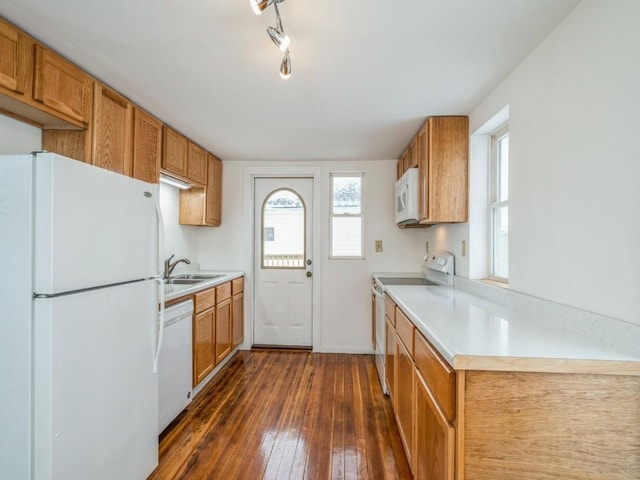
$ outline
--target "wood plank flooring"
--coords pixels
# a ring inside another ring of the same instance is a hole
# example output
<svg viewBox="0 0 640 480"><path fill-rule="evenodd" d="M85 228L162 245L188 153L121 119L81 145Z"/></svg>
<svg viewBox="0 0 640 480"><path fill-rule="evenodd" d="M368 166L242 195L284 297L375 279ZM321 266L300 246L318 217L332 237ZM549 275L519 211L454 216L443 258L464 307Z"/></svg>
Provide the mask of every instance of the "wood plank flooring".
<svg viewBox="0 0 640 480"><path fill-rule="evenodd" d="M148 480L263 479L315 480L320 479L411 479L411 474L394 420L389 399L382 394L372 355L313 354L308 352L254 351L239 352L226 369L194 400L185 414L163 433L160 444L160 463Z"/></svg>

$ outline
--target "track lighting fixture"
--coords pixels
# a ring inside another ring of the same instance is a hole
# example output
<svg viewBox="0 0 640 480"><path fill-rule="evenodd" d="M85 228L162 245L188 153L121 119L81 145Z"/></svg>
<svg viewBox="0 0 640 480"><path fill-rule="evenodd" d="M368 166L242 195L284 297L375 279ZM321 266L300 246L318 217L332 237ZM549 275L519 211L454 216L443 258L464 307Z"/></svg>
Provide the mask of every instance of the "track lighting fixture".
<svg viewBox="0 0 640 480"><path fill-rule="evenodd" d="M273 43L282 51L286 53L281 63L280 70L280 74L282 78L287 79L291 76L291 61L289 53L289 47L290 41L289 37L284 30L278 8L278 4L285 0L250 0L251 6L255 14L259 15L273 3L276 14L276 26L267 26L267 32Z"/></svg>

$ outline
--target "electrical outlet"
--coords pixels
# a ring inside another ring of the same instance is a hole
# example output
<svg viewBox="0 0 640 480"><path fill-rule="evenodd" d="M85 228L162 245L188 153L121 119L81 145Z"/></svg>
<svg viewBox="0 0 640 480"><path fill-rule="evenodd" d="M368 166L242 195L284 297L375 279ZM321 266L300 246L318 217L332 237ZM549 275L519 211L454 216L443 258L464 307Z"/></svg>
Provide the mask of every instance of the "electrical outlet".
<svg viewBox="0 0 640 480"><path fill-rule="evenodd" d="M376 253L380 253L383 252L383 241L381 240L376 240L375 243L375 251Z"/></svg>
<svg viewBox="0 0 640 480"><path fill-rule="evenodd" d="M466 250L466 242L467 241L463 240L461 242L461 253L462 257L465 257L467 253Z"/></svg>

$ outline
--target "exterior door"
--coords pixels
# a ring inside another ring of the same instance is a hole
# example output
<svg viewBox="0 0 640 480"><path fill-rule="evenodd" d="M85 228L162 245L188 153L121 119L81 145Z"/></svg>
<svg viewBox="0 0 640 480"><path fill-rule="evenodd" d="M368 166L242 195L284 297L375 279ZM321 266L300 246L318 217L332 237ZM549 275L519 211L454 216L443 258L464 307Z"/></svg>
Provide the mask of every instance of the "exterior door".
<svg viewBox="0 0 640 480"><path fill-rule="evenodd" d="M255 240L254 345L271 346L312 347L312 269L312 220L313 178L255 178L254 191L254 208L255 214L254 235Z"/></svg>

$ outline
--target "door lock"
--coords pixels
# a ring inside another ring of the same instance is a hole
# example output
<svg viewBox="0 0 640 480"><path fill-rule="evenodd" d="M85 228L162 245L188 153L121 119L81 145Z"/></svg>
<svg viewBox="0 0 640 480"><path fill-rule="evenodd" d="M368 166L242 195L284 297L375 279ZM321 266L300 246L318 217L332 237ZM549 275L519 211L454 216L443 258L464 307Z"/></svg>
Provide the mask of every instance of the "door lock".
<svg viewBox="0 0 640 480"><path fill-rule="evenodd" d="M312 276L312 272L308 271L307 270L306 275L307 277L311 277Z"/></svg>
<svg viewBox="0 0 640 480"><path fill-rule="evenodd" d="M311 265L312 263L313 262L309 259L306 260L306 265Z"/></svg>

